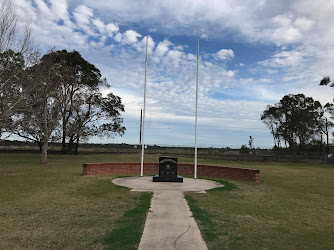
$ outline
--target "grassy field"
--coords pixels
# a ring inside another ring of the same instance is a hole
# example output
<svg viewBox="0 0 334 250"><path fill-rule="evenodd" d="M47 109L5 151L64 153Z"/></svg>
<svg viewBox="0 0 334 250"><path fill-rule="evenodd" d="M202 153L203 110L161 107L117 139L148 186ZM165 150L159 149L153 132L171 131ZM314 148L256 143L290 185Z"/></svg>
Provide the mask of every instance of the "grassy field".
<svg viewBox="0 0 334 250"><path fill-rule="evenodd" d="M39 155L35 154L0 154L0 235L0 249L102 249L110 246L110 232L121 226L118 221L122 221L122 217L125 212L135 209L140 201L140 193L131 192L126 188L118 187L110 182L115 176L104 176L82 177L82 163L89 162L120 160L115 157L112 159L107 156L77 156L49 155L49 165L38 165ZM127 160L132 157L128 155Z"/></svg>
<svg viewBox="0 0 334 250"><path fill-rule="evenodd" d="M207 235L203 234L209 249L334 249L334 165L279 163L266 163L224 162L225 165L260 169L260 184L240 181L230 181L238 186L238 189L217 192L211 191L204 195L200 194L188 194L199 216L194 216L202 232L212 231ZM211 164L220 164L220 161L210 161Z"/></svg>
<svg viewBox="0 0 334 250"><path fill-rule="evenodd" d="M122 226L129 224L129 218L147 204L149 197L141 197L140 193L130 192L125 188L117 187L110 182L114 176L109 175L88 177L81 176L83 163L115 161L140 162L140 155L93 155L81 156L49 155L49 165L39 165L39 154L0 154L0 249L95 249L112 248L113 240L124 233ZM199 163L216 164L260 169L260 184L238 181L229 181L238 188L223 189L202 194L188 194L192 209L197 208L196 219L210 249L334 249L334 166L316 164L223 162L218 160L200 160ZM158 156L147 156L145 162L158 162ZM180 163L193 163L191 158L179 158ZM133 248L138 243L132 243Z"/></svg>

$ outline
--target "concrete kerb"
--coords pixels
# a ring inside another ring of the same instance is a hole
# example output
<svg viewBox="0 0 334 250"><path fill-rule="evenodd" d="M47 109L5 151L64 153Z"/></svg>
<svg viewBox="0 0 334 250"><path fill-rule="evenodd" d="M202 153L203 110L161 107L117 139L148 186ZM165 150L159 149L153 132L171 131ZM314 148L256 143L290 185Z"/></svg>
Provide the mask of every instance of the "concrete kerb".
<svg viewBox="0 0 334 250"><path fill-rule="evenodd" d="M157 182L153 182L151 176L133 177L117 178L112 181L114 184L131 188L131 191L142 192L153 192L154 194L151 202L151 206L145 224L144 230L139 247L139 249L208 249L203 239L186 201L183 195L184 192L190 192L205 193L205 190L221 187L224 185L213 181L201 179L184 178L184 183Z"/></svg>

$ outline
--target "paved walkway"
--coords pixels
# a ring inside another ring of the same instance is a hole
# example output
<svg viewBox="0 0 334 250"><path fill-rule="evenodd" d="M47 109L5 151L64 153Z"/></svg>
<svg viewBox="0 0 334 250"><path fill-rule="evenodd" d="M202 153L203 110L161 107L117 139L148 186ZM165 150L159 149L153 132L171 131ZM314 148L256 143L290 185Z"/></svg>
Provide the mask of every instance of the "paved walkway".
<svg viewBox="0 0 334 250"><path fill-rule="evenodd" d="M205 193L205 190L223 186L222 184L207 180L200 179L184 178L184 183L157 182L153 182L151 177L132 177L128 178L122 178L114 179L113 183L133 189L130 191L147 192L154 192L151 203L151 207L146 220L144 230L139 247L139 249L145 250L156 249L208 249L202 238L201 234L184 197L182 192L194 192Z"/></svg>

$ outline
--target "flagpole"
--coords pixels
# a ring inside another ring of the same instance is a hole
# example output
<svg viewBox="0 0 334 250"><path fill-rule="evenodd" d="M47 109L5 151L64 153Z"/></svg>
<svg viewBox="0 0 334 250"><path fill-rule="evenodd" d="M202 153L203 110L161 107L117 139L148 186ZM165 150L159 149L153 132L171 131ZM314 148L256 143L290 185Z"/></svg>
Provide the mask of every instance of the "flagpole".
<svg viewBox="0 0 334 250"><path fill-rule="evenodd" d="M146 92L147 70L147 51L148 39L148 35L146 38L146 47L145 64L145 74L144 91L144 101L143 112L142 129L142 139L141 143L142 145L141 162L141 171L140 176L143 176L144 158L144 137L145 119L146 96Z"/></svg>
<svg viewBox="0 0 334 250"><path fill-rule="evenodd" d="M197 176L197 122L198 104L198 80L199 62L199 36L198 39L198 45L197 62L197 67L196 84L196 103L195 120L195 153L194 170L194 177L196 180Z"/></svg>

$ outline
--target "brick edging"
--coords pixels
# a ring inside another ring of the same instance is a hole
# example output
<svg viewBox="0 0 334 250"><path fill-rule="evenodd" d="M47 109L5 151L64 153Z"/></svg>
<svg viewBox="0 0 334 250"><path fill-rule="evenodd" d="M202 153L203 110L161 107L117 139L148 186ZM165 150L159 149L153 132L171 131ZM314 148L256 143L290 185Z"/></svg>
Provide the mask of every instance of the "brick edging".
<svg viewBox="0 0 334 250"><path fill-rule="evenodd" d="M200 177L204 177L223 178L235 180L244 180L254 182L259 182L259 175L260 171L252 169L244 168L238 168L222 166L212 165L197 165L197 175ZM87 163L83 164L83 175L86 176L98 175L109 174L140 174L140 170L141 164L137 163L115 162L117 163ZM186 164L178 163L178 175L194 175L194 164ZM159 163L144 163L144 174L158 174L158 169Z"/></svg>

